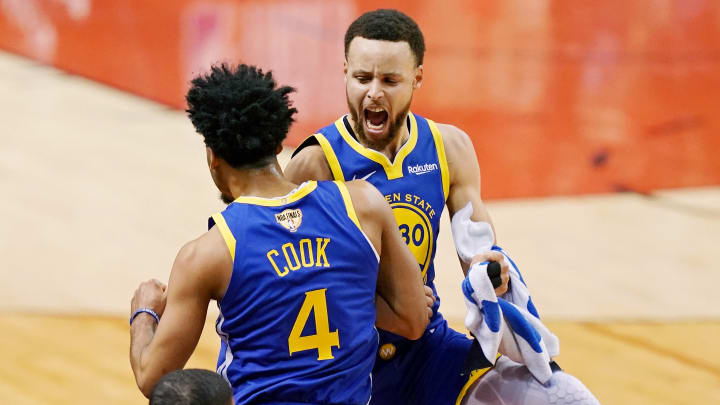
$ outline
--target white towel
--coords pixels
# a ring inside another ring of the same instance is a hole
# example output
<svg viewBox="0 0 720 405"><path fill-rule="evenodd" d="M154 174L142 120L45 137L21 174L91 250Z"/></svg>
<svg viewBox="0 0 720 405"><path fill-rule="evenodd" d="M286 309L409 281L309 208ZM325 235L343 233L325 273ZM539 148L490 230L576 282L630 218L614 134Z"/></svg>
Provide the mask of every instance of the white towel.
<svg viewBox="0 0 720 405"><path fill-rule="evenodd" d="M493 245L494 237L491 226L485 222L473 222L470 218L473 211L471 202L456 213L451 222L451 228L457 251L462 260L470 262L473 256L492 250L500 251L509 267L510 288L501 298L497 298L487 273L488 262L478 263L472 266L462 284L462 288L468 310L465 320L465 325L477 339L487 359L494 362L498 351L515 361L526 365L535 378L544 383L551 379L552 373L549 363L552 357L559 355L559 340L542 323L532 301L526 285L516 265L502 249Z"/></svg>

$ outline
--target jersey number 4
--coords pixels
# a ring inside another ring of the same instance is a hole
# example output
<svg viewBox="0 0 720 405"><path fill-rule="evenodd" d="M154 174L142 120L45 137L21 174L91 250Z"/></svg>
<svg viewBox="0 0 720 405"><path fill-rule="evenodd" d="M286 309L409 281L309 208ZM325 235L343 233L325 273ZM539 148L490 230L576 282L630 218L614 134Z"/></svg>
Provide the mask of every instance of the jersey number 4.
<svg viewBox="0 0 720 405"><path fill-rule="evenodd" d="M329 327L325 289L319 289L306 292L306 296L301 307L288 339L290 357L295 352L318 349L318 360L326 360L333 359L331 347L334 346L340 348L337 330L330 332ZM307 336L301 336L302 332L309 318L311 311L314 311L315 325L316 334Z"/></svg>

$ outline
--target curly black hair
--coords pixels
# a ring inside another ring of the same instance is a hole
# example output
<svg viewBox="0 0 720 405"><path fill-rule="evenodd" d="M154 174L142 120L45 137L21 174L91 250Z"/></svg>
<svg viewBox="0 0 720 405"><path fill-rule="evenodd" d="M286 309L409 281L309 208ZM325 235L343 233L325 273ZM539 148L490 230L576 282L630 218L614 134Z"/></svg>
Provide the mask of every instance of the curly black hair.
<svg viewBox="0 0 720 405"><path fill-rule="evenodd" d="M277 87L271 72L265 73L259 68L242 64L234 68L224 64L212 66L210 73L194 78L186 96L188 107L186 111L197 132L203 136L205 144L217 155L236 168L260 167L268 163L268 158L275 155L276 150L286 136L297 110L291 107L292 103L287 96L296 89L288 86Z"/></svg>
<svg viewBox="0 0 720 405"><path fill-rule="evenodd" d="M391 9L379 9L374 11L366 12L351 23L346 32L344 41L345 45L345 57L347 58L349 47L352 40L358 36L368 39L377 40L383 40L395 42L404 41L408 43L416 59L417 66L422 65L425 49L424 36L415 21L400 11Z"/></svg>
<svg viewBox="0 0 720 405"><path fill-rule="evenodd" d="M149 405L195 405L199 404L216 405L226 405L231 401L232 391L228 383L218 374L209 370L197 369L184 369L174 371L161 378L153 390L149 400Z"/></svg>

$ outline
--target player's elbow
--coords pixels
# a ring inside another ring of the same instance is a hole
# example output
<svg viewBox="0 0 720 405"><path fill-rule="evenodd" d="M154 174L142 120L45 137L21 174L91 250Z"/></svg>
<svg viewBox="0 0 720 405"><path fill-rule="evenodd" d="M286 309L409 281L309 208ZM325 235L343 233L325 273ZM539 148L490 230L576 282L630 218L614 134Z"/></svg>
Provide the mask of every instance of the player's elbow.
<svg viewBox="0 0 720 405"><path fill-rule="evenodd" d="M416 340L422 337L424 333L429 322L425 307L423 306L421 311L415 311L414 313L406 315L405 319L402 336L410 340Z"/></svg>
<svg viewBox="0 0 720 405"><path fill-rule="evenodd" d="M405 337L410 340L415 340L419 339L423 336L427 323L424 323L420 324L416 324L421 326L413 326L409 329L409 333Z"/></svg>
<svg viewBox="0 0 720 405"><path fill-rule="evenodd" d="M157 381L152 381L149 379L142 376L136 376L136 382L138 387L144 396L149 399L151 395Z"/></svg>
<svg viewBox="0 0 720 405"><path fill-rule="evenodd" d="M429 318L426 313L424 307L422 313L418 318L413 324L412 335L409 339L414 340L420 339L423 335L429 323Z"/></svg>
<svg viewBox="0 0 720 405"><path fill-rule="evenodd" d="M135 375L136 383L138 387L144 396L149 399L156 385L161 378L164 374L164 372L160 370L152 370L145 368L139 370L135 370Z"/></svg>

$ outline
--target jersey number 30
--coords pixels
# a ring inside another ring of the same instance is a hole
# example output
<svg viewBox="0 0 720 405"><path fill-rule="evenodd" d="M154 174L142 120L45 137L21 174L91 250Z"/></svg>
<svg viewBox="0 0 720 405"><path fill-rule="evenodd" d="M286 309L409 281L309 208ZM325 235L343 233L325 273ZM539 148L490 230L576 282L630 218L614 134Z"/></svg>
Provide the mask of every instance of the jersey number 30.
<svg viewBox="0 0 720 405"><path fill-rule="evenodd" d="M301 307L288 339L290 357L295 352L318 349L318 360L328 360L333 358L331 346L340 347L337 329L330 333L329 326L325 289L319 289L306 292L306 296ZM314 311L315 325L316 334L307 336L301 336L302 332L308 320L311 311Z"/></svg>

